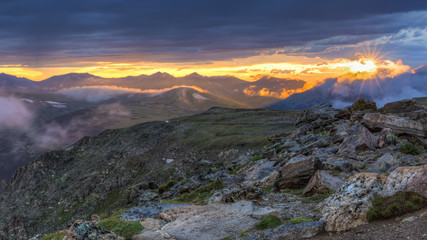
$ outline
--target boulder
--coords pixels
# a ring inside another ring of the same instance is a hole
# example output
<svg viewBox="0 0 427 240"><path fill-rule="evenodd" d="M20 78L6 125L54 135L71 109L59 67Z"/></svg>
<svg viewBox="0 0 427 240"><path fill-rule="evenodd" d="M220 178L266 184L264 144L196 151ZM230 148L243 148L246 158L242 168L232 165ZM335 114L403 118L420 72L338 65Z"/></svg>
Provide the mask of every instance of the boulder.
<svg viewBox="0 0 427 240"><path fill-rule="evenodd" d="M422 166L402 167L398 168L391 172L387 179L387 180L381 193L381 195L386 196L390 196L400 191L405 192L415 192L427 198L427 165L420 165Z"/></svg>
<svg viewBox="0 0 427 240"><path fill-rule="evenodd" d="M238 235L244 231L252 228L264 217L268 215L278 215L279 210L266 206L260 206L248 201L242 201L231 204L215 204L203 206L190 206L173 208L163 212L160 216L169 222L161 230L178 239L194 240L207 239L221 239L230 236Z"/></svg>
<svg viewBox="0 0 427 240"><path fill-rule="evenodd" d="M397 144L397 136L394 134L392 129L388 128L385 128L381 130L380 135L378 141L378 147L381 148L386 147L392 144L394 145Z"/></svg>
<svg viewBox="0 0 427 240"><path fill-rule="evenodd" d="M317 159L312 156L306 156L300 155L291 159L281 168L278 176L276 182L276 186L280 189L292 189L301 188L305 186L310 180L313 175L317 170L321 168L321 162Z"/></svg>
<svg viewBox="0 0 427 240"><path fill-rule="evenodd" d="M124 238L119 236L113 233L108 231L92 222L90 222L82 220L76 220L71 226L67 232L67 235L62 239L65 240L82 240L86 239L101 240L124 240Z"/></svg>
<svg viewBox="0 0 427 240"><path fill-rule="evenodd" d="M338 152L338 154L347 153L354 153L360 150L375 149L377 145L378 140L368 129L361 125L357 124L348 129L347 132L348 132L348 136L344 138L344 141L340 144Z"/></svg>
<svg viewBox="0 0 427 240"><path fill-rule="evenodd" d="M310 195L316 193L325 193L329 190L337 190L342 186L344 182L340 179L331 175L327 172L323 170L318 170L313 176L310 180L306 187L304 188L303 195Z"/></svg>
<svg viewBox="0 0 427 240"><path fill-rule="evenodd" d="M295 240L302 239L311 238L317 235L322 232L325 224L325 222L321 221L315 221L313 222L302 222L297 224L287 223L273 229L269 230L264 233L264 239L275 240Z"/></svg>
<svg viewBox="0 0 427 240"><path fill-rule="evenodd" d="M361 98L351 105L352 112L353 111L362 111L371 110L375 110L377 109L376 104L374 101L372 101L362 98Z"/></svg>
<svg viewBox="0 0 427 240"><path fill-rule="evenodd" d="M345 231L356 227L368 223L366 215L372 205L371 200L375 194L382 191L383 185L386 181L386 177L375 173L358 173L349 178L349 179L337 192L318 205L318 208L322 210L323 215L320 219L326 222L325 229L327 231Z"/></svg>
<svg viewBox="0 0 427 240"><path fill-rule="evenodd" d="M385 104L380 110L380 112L387 113L404 113L421 110L425 109L425 107L421 105L420 105L414 100L404 99L406 100L402 100Z"/></svg>
<svg viewBox="0 0 427 240"><path fill-rule="evenodd" d="M261 188L254 187L250 186L243 186L235 185L221 190L217 192L209 199L209 203L211 204L216 203L231 203L236 202L242 200L258 200L262 198L263 192Z"/></svg>
<svg viewBox="0 0 427 240"><path fill-rule="evenodd" d="M374 171L384 171L388 169L393 166L397 165L401 162L400 161L401 154L393 152L390 152L385 154L376 160L374 164L372 165L371 169Z"/></svg>
<svg viewBox="0 0 427 240"><path fill-rule="evenodd" d="M254 162L246 167L239 171L239 175L244 176L244 183L247 185L257 187L268 187L274 185L275 180L279 174L279 170L276 165L275 167L276 161L270 161L266 159L262 159Z"/></svg>
<svg viewBox="0 0 427 240"><path fill-rule="evenodd" d="M424 124L420 121L415 121L404 117L400 117L396 115L392 114L386 114L388 115L377 113L366 113L363 118L362 123L369 128L375 130L381 130L384 128L391 128L394 132L399 133L407 134L415 136L424 138L426 135L427 127L425 123Z"/></svg>

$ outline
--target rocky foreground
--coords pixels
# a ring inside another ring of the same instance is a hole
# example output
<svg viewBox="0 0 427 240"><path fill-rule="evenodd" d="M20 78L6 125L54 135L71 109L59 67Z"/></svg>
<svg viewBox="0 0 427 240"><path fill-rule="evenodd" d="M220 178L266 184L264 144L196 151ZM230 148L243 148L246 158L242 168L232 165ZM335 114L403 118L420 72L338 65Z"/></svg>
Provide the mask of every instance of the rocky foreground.
<svg viewBox="0 0 427 240"><path fill-rule="evenodd" d="M321 105L305 111L300 114L294 131L271 137L272 145L253 157L242 154L217 155L223 159L221 165L210 166L202 181L196 170L188 172L184 177L170 176L169 180L161 184L157 182L141 182L139 187L129 188L127 198L133 197L125 203L102 213L89 208L80 210L80 216L86 215L86 220L69 219L70 228L50 235L36 224L28 225L25 219L9 218L0 235L0 239L99 239L250 239L303 239L307 238L330 239L378 239L380 231L386 239L399 239L409 237L413 239L426 239L426 235L422 228L427 221L427 154L425 150L427 146L427 108L411 100L405 100L388 104L377 110L375 103L363 99L344 109L337 110L327 105ZM18 188L12 185L3 185L3 199L13 195ZM80 209L85 203L73 204L68 209ZM63 170L57 178L66 178L67 171ZM39 186L39 183L30 181L25 184ZM105 204L115 204L113 200L101 202ZM80 194L91 196L90 192ZM82 201L90 201L82 196ZM186 164L179 167L191 167ZM31 208L31 202L26 207Z"/></svg>

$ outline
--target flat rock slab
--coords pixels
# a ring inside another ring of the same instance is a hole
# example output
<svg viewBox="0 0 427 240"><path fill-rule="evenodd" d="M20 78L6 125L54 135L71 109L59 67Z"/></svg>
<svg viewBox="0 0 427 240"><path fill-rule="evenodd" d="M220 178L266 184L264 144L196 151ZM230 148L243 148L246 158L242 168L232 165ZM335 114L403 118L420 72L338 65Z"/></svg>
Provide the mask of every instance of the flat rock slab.
<svg viewBox="0 0 427 240"><path fill-rule="evenodd" d="M188 206L172 208L162 213L161 218L171 221L160 230L179 240L221 239L228 236L237 235L244 231L253 227L265 216L274 214L277 215L279 211L270 207L262 206L257 206L255 203L247 201L242 201L231 204L215 204L203 206Z"/></svg>
<svg viewBox="0 0 427 240"><path fill-rule="evenodd" d="M154 203L150 203L145 205L131 208L124 213L122 214L121 218L126 221L139 221L152 216L158 215L164 211L176 207L187 206L191 206L188 204L172 204Z"/></svg>
<svg viewBox="0 0 427 240"><path fill-rule="evenodd" d="M325 223L324 221L315 221L313 222L302 222L297 224L287 223L266 232L263 239L276 240L296 240L300 239L311 238L323 231Z"/></svg>

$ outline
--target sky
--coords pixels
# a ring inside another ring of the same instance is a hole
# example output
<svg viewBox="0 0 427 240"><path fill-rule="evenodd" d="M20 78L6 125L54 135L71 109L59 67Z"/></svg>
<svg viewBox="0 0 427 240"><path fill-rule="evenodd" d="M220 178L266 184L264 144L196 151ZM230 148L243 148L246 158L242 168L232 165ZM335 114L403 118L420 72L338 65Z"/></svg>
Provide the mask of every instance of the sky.
<svg viewBox="0 0 427 240"><path fill-rule="evenodd" d="M77 0L69 1L47 0L0 0L0 72L40 81L54 75L76 72L85 72L104 77L122 77L132 75L150 74L160 71L169 73L175 76L183 76L195 72L208 76L219 75L233 75L245 80L252 81L266 75L285 78L302 79L313 83L326 78L370 69L371 64L393 69L397 74L427 64L427 0L360 0L356 1L334 0L270 0L266 1L244 0L176 0Z"/></svg>

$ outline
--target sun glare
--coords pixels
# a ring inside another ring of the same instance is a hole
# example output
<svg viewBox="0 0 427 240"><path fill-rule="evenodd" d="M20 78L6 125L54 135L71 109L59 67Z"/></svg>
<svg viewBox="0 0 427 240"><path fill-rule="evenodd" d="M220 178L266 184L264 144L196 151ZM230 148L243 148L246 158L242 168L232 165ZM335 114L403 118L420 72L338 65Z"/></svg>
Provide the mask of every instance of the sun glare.
<svg viewBox="0 0 427 240"><path fill-rule="evenodd" d="M377 68L377 66L375 62L375 60L367 59L360 59L360 60L352 62L351 61L350 67L350 71L355 73L360 72L376 72Z"/></svg>

